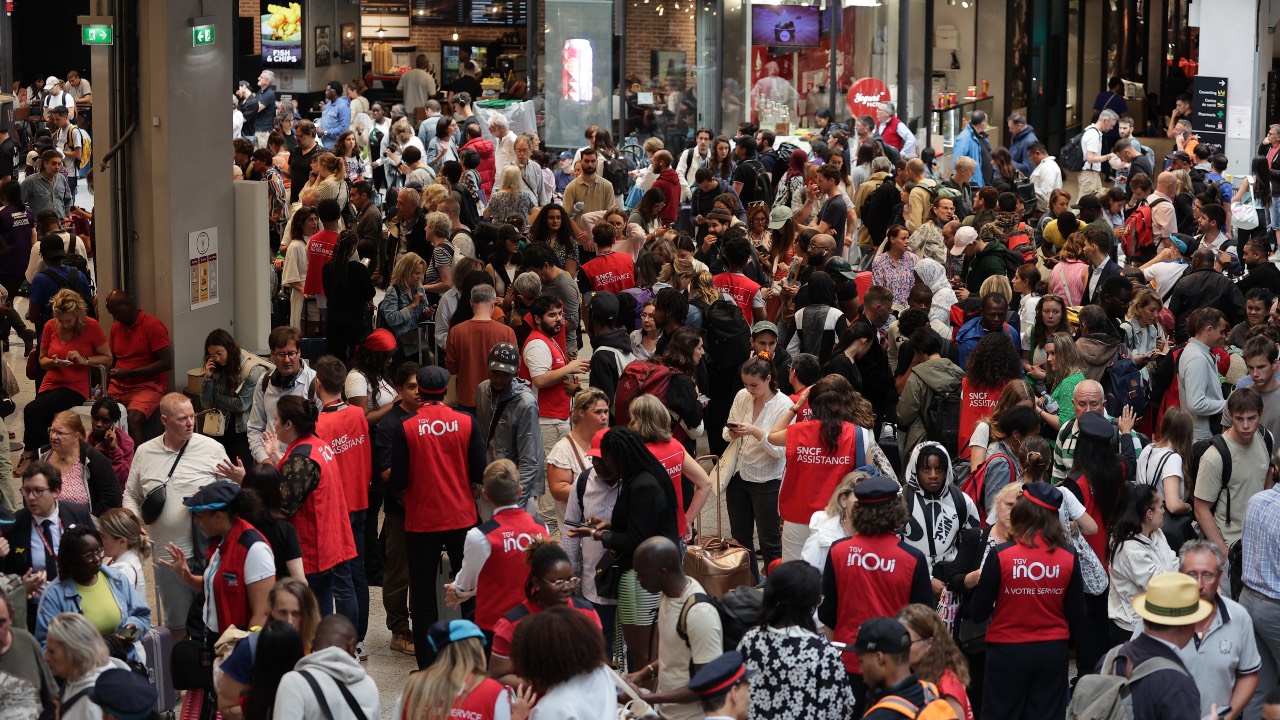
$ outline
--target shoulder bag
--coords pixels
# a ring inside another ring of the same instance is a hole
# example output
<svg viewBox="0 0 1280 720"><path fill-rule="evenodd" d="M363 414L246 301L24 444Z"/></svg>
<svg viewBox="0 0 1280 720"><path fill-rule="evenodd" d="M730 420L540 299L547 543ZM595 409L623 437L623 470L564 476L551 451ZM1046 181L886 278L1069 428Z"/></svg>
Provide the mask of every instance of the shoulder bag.
<svg viewBox="0 0 1280 720"><path fill-rule="evenodd" d="M1070 533L1071 543L1076 551L1085 590L1088 595L1095 596L1103 595L1108 591L1109 581L1106 571L1096 554L1077 528Z"/></svg>
<svg viewBox="0 0 1280 720"><path fill-rule="evenodd" d="M159 485L148 492L143 501L140 509L143 522L148 525L152 524L159 518L163 511L167 500L167 487L189 443L189 439L179 451L164 481Z"/></svg>

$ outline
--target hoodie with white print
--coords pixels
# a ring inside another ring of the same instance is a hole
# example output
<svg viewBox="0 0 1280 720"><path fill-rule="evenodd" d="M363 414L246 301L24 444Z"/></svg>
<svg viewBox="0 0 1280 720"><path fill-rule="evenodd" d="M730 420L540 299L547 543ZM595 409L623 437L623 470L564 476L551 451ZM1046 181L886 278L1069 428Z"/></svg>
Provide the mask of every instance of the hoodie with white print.
<svg viewBox="0 0 1280 720"><path fill-rule="evenodd" d="M981 527L978 509L972 500L951 483L951 463L948 453L938 442L926 441L918 444L912 451L905 469L906 477L904 496L910 515L903 538L907 543L920 551L927 559L931 573L935 562L954 560L960 529ZM942 485L935 494L921 487L918 475L918 460L925 448L935 448L942 464Z"/></svg>
<svg viewBox="0 0 1280 720"><path fill-rule="evenodd" d="M284 675L279 684L272 720L312 720L326 716L315 693L301 672L306 671L315 679L335 720L358 720L359 716L350 706L338 686L345 686L363 713L365 720L376 720L380 717L379 694L374 680L369 677L359 661L343 648L332 646L315 652L299 660L294 670Z"/></svg>

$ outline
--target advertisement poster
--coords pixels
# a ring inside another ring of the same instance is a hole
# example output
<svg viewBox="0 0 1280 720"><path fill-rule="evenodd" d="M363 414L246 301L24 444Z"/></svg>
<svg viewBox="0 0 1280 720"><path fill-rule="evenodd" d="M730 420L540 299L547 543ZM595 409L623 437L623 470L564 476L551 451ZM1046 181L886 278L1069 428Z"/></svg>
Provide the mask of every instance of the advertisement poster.
<svg viewBox="0 0 1280 720"><path fill-rule="evenodd" d="M261 43L263 64L269 67L301 68L305 66L305 59L303 53L303 28L302 7L299 2L278 3L264 0L261 4Z"/></svg>
<svg viewBox="0 0 1280 720"><path fill-rule="evenodd" d="M820 37L821 11L818 7L775 5L752 5L752 45L780 47L813 47L818 45Z"/></svg>
<svg viewBox="0 0 1280 720"><path fill-rule="evenodd" d="M197 309L215 304L219 301L218 254L217 227L189 233L189 250L191 297L191 309Z"/></svg>

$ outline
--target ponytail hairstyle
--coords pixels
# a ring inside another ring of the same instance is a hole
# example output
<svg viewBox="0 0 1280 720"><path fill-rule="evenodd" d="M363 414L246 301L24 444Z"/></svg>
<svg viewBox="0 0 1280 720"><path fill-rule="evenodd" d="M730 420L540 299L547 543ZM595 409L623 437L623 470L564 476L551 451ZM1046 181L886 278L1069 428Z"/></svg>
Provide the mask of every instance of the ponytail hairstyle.
<svg viewBox="0 0 1280 720"><path fill-rule="evenodd" d="M740 368L740 375L755 377L767 382L770 390L775 393L778 391L778 385L777 374L771 357L767 353L752 356L743 363Z"/></svg>
<svg viewBox="0 0 1280 720"><path fill-rule="evenodd" d="M299 436L303 437L314 434L318 417L318 413L314 405L305 398L300 396L292 395L279 398L276 407L276 411L281 421L292 424Z"/></svg>
<svg viewBox="0 0 1280 720"><path fill-rule="evenodd" d="M125 508L111 508L102 514L98 519L100 530L103 535L124 540L128 549L138 554L140 558L145 559L151 555L151 540L147 529L132 510Z"/></svg>
<svg viewBox="0 0 1280 720"><path fill-rule="evenodd" d="M1022 467L1022 479L1024 483L1048 481L1048 472L1051 466L1052 450L1045 439L1037 434L1025 437L1020 449L1026 455Z"/></svg>

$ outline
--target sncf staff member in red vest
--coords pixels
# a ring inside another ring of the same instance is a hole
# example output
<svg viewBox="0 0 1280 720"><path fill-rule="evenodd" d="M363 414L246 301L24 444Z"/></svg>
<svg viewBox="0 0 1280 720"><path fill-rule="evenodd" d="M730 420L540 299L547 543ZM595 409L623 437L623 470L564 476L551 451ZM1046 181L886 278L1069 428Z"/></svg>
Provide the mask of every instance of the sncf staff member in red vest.
<svg viewBox="0 0 1280 720"><path fill-rule="evenodd" d="M571 607L589 618L602 639L601 622L591 602L575 596L580 579L575 576L568 556L559 543L546 538L535 540L524 555L527 575L524 585L524 599L501 616L496 625L489 668L489 676L514 687L523 681L516 676L512 656L512 641L518 625L527 618L554 607Z"/></svg>
<svg viewBox="0 0 1280 720"><path fill-rule="evenodd" d="M463 562L466 534L477 522L475 496L479 493L485 462L485 451L482 430L470 415L452 410L443 401L451 375L438 365L419 369L418 382L422 404L417 412L392 429L389 492L402 500L405 508L405 542L409 568L412 625L415 653L420 669L430 664L434 655L427 638L428 629L438 620L435 585L442 551L448 553L451 567L460 568Z"/></svg>
<svg viewBox="0 0 1280 720"><path fill-rule="evenodd" d="M295 527L303 553L303 564L308 584L317 598L321 615L331 614L335 608L354 623L359 619L349 561L357 556L351 529L340 471L330 446L316 435L317 410L306 398L288 395L276 403L275 432L264 432L263 441L268 450L276 452L282 442L286 447L284 454L271 456L283 476L281 487L282 510Z"/></svg>
<svg viewBox="0 0 1280 720"><path fill-rule="evenodd" d="M368 658L363 643L368 628L369 594L365 565L365 512L369 506L369 490L372 477L371 447L368 422L363 409L346 403L342 398L348 369L335 356L323 356L315 363L316 381L313 388L321 409L316 428L316 435L329 444L341 479L357 555L349 564L358 612L356 657L361 660Z"/></svg>
<svg viewBox="0 0 1280 720"><path fill-rule="evenodd" d="M519 696L514 696L504 685L487 676L484 635L474 623L466 620L439 621L430 628L428 638L438 658L429 669L409 675L402 698L394 706L392 718L465 718L469 720L504 720L508 718L527 718L534 697L532 688L523 688Z"/></svg>
<svg viewBox="0 0 1280 720"><path fill-rule="evenodd" d="M895 479L877 472L859 483L854 490L856 504L852 511L851 522L855 535L832 545L823 574L823 601L818 610L818 619L833 632L833 641L850 644L855 641L862 623L871 618L896 615L902 608L912 603L935 605L927 562L922 554L897 536L896 531L910 519L901 497L901 487ZM868 687L863 679L859 655L847 652L843 659L855 700L855 716L860 716Z"/></svg>
<svg viewBox="0 0 1280 720"><path fill-rule="evenodd" d="M484 471L483 495L495 508L491 519L468 531L465 542L463 563L453 583L446 583L446 602L453 607L472 597L476 598L475 622L485 633L488 644L492 645L494 628L505 613L524 599L523 590L530 571L524 554L535 540L546 537L546 527L530 516L519 503L521 486L518 468L511 460L502 459L492 462Z"/></svg>
<svg viewBox="0 0 1280 720"><path fill-rule="evenodd" d="M744 237L735 237L724 244L720 254L728 271L716 275L713 280L715 287L726 297L732 300L742 310L744 318L752 323L766 320L765 304L760 285L742 273L751 257L751 248L748 240Z"/></svg>
<svg viewBox="0 0 1280 720"><path fill-rule="evenodd" d="M607 291L617 294L636 286L634 260L630 253L615 251L614 246L618 238L613 226L607 223L598 223L592 229L592 237L598 249L596 257L582 265L578 272L578 283L580 291L585 295L592 292Z"/></svg>
<svg viewBox="0 0 1280 720"><path fill-rule="evenodd" d="M786 448L786 467L778 497L779 513L783 521L782 542L782 559L786 561L802 559L803 546L810 533L809 521L814 513L824 508L842 478L859 466L874 466L887 476L893 475L892 467L878 446L872 431L855 424L855 406L865 404L843 376L828 375L804 391L774 425L767 439L770 444ZM807 405L812 413L813 420L792 423Z"/></svg>
<svg viewBox="0 0 1280 720"><path fill-rule="evenodd" d="M276 579L273 551L266 539L243 518L262 502L251 490L242 491L237 483L224 479L208 484L182 502L193 515L195 524L211 540L206 554L208 563L203 575L195 575L190 571L184 552L171 542L167 547L169 561L157 559L158 563L171 569L184 584L204 593L205 603L202 618L214 636L233 626L245 630L265 624L269 613L269 595Z"/></svg>
<svg viewBox="0 0 1280 720"><path fill-rule="evenodd" d="M1077 559L1059 517L1063 492L1045 482L1028 483L1011 511L1010 541L996 546L987 556L970 605L970 618L978 622L992 620L988 630L982 717L1006 720L1034 720L1064 716L1068 700L1068 640L1085 615L1083 583Z"/></svg>

